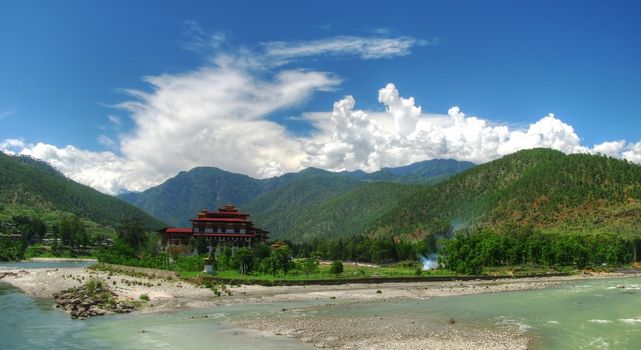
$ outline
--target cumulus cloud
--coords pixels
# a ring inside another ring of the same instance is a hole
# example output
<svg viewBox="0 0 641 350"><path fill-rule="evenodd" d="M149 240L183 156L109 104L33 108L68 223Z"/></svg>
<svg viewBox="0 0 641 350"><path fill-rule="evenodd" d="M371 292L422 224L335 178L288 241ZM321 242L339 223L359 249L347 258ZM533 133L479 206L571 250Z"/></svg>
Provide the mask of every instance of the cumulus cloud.
<svg viewBox="0 0 641 350"><path fill-rule="evenodd" d="M163 75L144 78L150 86L150 91L128 90L130 98L117 107L128 112L134 126L129 132L119 135L118 154L111 152L91 152L71 146L59 147L42 143L29 144L16 140L3 140L0 148L8 153L29 155L47 161L71 178L107 193L117 193L120 189L142 190L182 171L198 166L215 166L231 171L262 177L279 175L286 171L298 168L304 155L300 144L285 127L265 118L276 111L299 105L308 99L314 92L331 90L341 82L331 73L294 69L281 70L266 77L265 72L258 72L226 60L224 64L211 65L185 74ZM101 134L97 141L113 149L116 140Z"/></svg>
<svg viewBox="0 0 641 350"><path fill-rule="evenodd" d="M181 74L168 74L146 77L147 90L125 90L129 97L117 106L133 124L132 128L113 137L98 135L96 139L110 151L97 152L79 149L70 145L63 147L14 139L0 140L0 151L11 154L23 154L47 161L70 178L107 193L116 193L122 189L141 190L156 185L179 172L198 166L212 166L261 178L270 177L312 166L332 170L377 170L382 167L403 165L427 159L442 158L485 162L522 149L537 147L549 147L568 153L586 152L607 154L641 163L641 143L631 144L621 140L602 143L591 148L584 146L572 126L550 114L523 129L497 124L477 116L468 116L457 106L451 107L446 114L426 114L413 97L403 97L394 84L388 84L377 92L381 110L367 111L356 108L357 101L350 95L335 102L331 111L306 112L299 117L315 126L306 136L294 136L285 126L269 119L275 113L303 104L317 92L334 90L342 83L339 78L328 72L287 68L281 64L295 58L323 55L350 55L366 59L407 55L411 47L422 43L412 38L380 38L336 37L323 40L291 43L273 42L264 44L261 52L244 51L234 54L219 54L201 68ZM120 117L109 115L108 119L116 132L124 125ZM203 36L207 35L197 25L190 29Z"/></svg>
<svg viewBox="0 0 641 350"><path fill-rule="evenodd" d="M594 146L592 150L594 153L601 154L609 156L620 156L624 150L626 146L626 142L623 140L617 140L619 141L604 142L600 144Z"/></svg>
<svg viewBox="0 0 641 350"><path fill-rule="evenodd" d="M319 132L304 143L306 155L302 165L319 167L332 170L374 170L387 166L398 166L421 160L439 158L450 158L480 163L492 160L519 150L540 147L551 148L567 153L601 153L637 162L641 162L641 143L632 145L622 141L608 142L589 148L581 144L580 139L571 125L565 123L553 114L548 114L525 129L512 129L506 125L497 125L478 117L466 116L457 105L449 109L446 116L425 115L412 98L402 98L393 83L388 85L379 91L379 100L385 107L386 113L371 116L364 111L354 109L355 101L350 95L335 104L331 116L310 113L307 118L315 123ZM393 125L393 129L382 125Z"/></svg>

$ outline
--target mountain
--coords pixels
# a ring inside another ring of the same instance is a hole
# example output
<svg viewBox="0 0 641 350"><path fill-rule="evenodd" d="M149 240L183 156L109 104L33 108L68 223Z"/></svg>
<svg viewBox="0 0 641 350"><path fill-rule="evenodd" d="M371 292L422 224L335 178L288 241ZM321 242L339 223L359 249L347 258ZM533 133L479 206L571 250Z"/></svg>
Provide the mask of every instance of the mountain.
<svg viewBox="0 0 641 350"><path fill-rule="evenodd" d="M194 217L196 213L204 209L213 209L227 203L232 203L239 205L249 202L261 193L264 185L262 181L244 175L232 173L213 167L199 167L186 172L181 172L176 176L157 186L140 193L130 192L117 196L121 199L136 206L174 226L183 226L189 224L189 219Z"/></svg>
<svg viewBox="0 0 641 350"><path fill-rule="evenodd" d="M298 236L302 231L296 231L296 223L304 218L316 215L318 207L323 203L338 194L345 193L366 185L368 183L341 174L318 169L310 168L288 177L287 182L246 204L239 206L245 211L251 214L255 224L270 231L273 238L292 238ZM268 180L267 185L272 182Z"/></svg>
<svg viewBox="0 0 641 350"><path fill-rule="evenodd" d="M272 230L270 236L273 238L286 239L294 241L306 241L316 238L336 238L356 235L364 232L375 223L377 219L387 212L400 205L410 196L417 191L422 189L424 185L412 185L383 182L372 182L358 185L347 191L339 191L332 193L327 193L318 200L308 202L301 206L289 205L284 208L279 206L288 201L270 201L271 196L267 196L251 203L247 210L255 209L254 219L257 224ZM267 203L269 211L259 205Z"/></svg>
<svg viewBox="0 0 641 350"><path fill-rule="evenodd" d="M519 225L525 225L553 232L636 232L641 230L641 166L622 160L597 155L579 154L566 155L546 148L520 151L491 162L480 165L456 175L445 182L419 190L405 202L384 214L369 228L369 232L383 235L401 232L408 233L419 228L425 228L435 220L448 221L455 227L463 227L471 225L488 225L498 228Z"/></svg>
<svg viewBox="0 0 641 350"><path fill-rule="evenodd" d="M0 218L7 219L14 215L29 213L50 218L58 217L66 213L71 213L88 220L98 225L109 226L114 226L120 223L122 219L135 218L147 224L151 228L159 228L165 224L141 210L112 196L101 193L89 187L72 181L44 162L23 156L10 156L0 152Z"/></svg>
<svg viewBox="0 0 641 350"><path fill-rule="evenodd" d="M471 168L476 165L470 162L447 159L437 159L419 162L404 166L393 168L384 168L378 171L371 173L367 173L360 171L356 171L349 174L360 179L372 181L384 181L400 183L427 184L433 184L443 181L456 174Z"/></svg>
<svg viewBox="0 0 641 350"><path fill-rule="evenodd" d="M227 203L233 203L250 213L257 224L272 232L272 237L291 237L290 228L299 217L306 217L325 201L338 194L345 193L374 182L385 181L401 183L434 183L444 179L461 170L471 167L473 163L448 160L435 160L422 162L399 168L386 168L378 172L369 174L361 171L349 172L330 172L322 169L308 168L297 173L290 173L277 177L261 180L211 167L202 167L183 172L162 184L139 193L124 193L119 195L120 198L175 226L189 225L189 220L199 211L206 208L212 209Z"/></svg>

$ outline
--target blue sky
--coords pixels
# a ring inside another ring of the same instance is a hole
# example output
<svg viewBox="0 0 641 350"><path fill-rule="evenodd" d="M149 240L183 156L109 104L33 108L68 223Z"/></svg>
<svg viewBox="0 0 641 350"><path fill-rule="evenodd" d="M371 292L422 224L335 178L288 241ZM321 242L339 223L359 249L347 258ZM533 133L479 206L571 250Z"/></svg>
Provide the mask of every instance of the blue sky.
<svg viewBox="0 0 641 350"><path fill-rule="evenodd" d="M480 162L493 159L511 150L543 145L571 152L597 151L634 160L641 156L641 117L641 4L637 1L397 1L312 2L290 1L178 2L160 1L10 1L0 3L0 139L6 152L30 154L48 161L73 178L109 193L125 188L142 189L195 165L211 165L255 176L269 176L313 165L333 170L393 166L430 157L449 157ZM216 150L231 142L229 152L265 144L267 139L282 138L284 145L272 144L250 154L262 153L242 166L223 156L192 157L188 154L201 152L199 144ZM148 153L168 154L150 140L164 137L165 144L194 137L197 130L205 130L201 142L171 147L182 151L171 156L187 160L174 163ZM218 133L226 124L241 128L273 131L246 144ZM343 117L354 130L343 133L334 106L349 95L356 102ZM457 119L453 106L487 124L479 127L473 120L455 129L444 125ZM227 87L227 80L240 75L251 90ZM238 109L240 103L263 103L266 107L254 110ZM193 115L193 109L219 109L221 113ZM395 88L384 91L391 100L382 103L380 90L392 82ZM305 84L280 80L286 73L301 73L292 79ZM401 106L412 97L419 112ZM402 135L399 125L409 120L413 125ZM379 126L358 119L360 110ZM160 86L142 77L165 78ZM212 87L213 105L208 105L207 89ZM192 126L177 134L175 124ZM407 148L399 139L408 138L414 146ZM398 113L392 112L397 94ZM175 85L191 86L176 92ZM561 133L546 139L543 133ZM397 131L381 135L395 125ZM143 109L132 107L135 102L144 105ZM152 135L148 128L160 128Z"/></svg>

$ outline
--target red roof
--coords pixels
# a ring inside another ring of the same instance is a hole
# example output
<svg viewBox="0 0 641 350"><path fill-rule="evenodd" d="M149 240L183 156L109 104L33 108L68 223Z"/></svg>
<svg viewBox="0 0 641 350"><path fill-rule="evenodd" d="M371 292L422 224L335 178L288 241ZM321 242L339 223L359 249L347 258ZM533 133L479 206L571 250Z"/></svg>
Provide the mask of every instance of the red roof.
<svg viewBox="0 0 641 350"><path fill-rule="evenodd" d="M242 222L246 223L251 221L248 220L239 218L195 218L190 220L190 221L194 221L199 222L197 221L216 222Z"/></svg>
<svg viewBox="0 0 641 350"><path fill-rule="evenodd" d="M189 234L193 233L192 228L166 228L165 231L167 233L172 233Z"/></svg>

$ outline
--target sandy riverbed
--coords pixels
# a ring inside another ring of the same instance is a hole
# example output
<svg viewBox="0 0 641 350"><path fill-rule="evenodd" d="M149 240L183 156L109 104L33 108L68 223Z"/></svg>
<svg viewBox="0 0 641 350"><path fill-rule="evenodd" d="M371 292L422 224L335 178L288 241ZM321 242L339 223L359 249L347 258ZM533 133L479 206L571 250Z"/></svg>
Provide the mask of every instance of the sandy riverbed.
<svg viewBox="0 0 641 350"><path fill-rule="evenodd" d="M312 300L327 300L327 305L315 306L319 308L335 307L331 302L338 300L359 303L373 303L407 299L423 299L484 293L492 293L545 288L569 281L585 278L606 277L600 276L533 278L486 281L421 282L413 283L351 284L332 286L295 286L279 287L249 286L229 287L233 292L232 296L216 296L211 290L176 280L172 281L134 277L118 273L112 274L80 268L51 268L24 270L4 270L0 272L3 281L11 284L33 296L47 298L60 291L83 284L90 278L99 278L107 282L114 291L122 298L138 299L141 294L147 294L150 298L149 306L140 312L145 313L165 312L187 308L201 308L233 303L263 303ZM236 321L236 326L296 337L320 347L351 349L414 349L419 348L442 349L527 349L529 340L526 336L501 330L464 327L455 323L429 324L390 317L335 318L331 319L308 316L265 320L259 318ZM609 275L616 278L621 275Z"/></svg>

